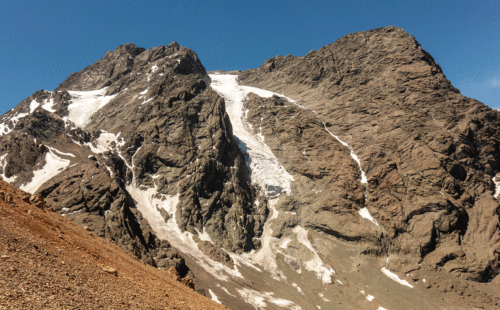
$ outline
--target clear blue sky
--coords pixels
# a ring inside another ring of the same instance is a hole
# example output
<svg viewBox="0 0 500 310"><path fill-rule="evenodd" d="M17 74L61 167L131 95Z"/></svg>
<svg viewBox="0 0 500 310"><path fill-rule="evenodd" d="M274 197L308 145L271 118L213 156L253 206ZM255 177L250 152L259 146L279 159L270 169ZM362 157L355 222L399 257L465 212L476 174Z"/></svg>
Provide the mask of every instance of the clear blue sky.
<svg viewBox="0 0 500 310"><path fill-rule="evenodd" d="M102 0L0 0L0 115L39 89L52 90L72 72L80 71L120 44L132 42L146 48L168 44L174 41L195 51L207 70L256 68L270 57L289 54L303 56L312 49L317 49L349 33L390 25L401 27L414 36L442 67L448 78L466 96L475 98L494 108L500 108L500 30L500 0L467 1L429 0L385 1L379 0L359 1L354 0L336 1L276 0L228 1L206 0L202 1L132 0L111 1Z"/></svg>

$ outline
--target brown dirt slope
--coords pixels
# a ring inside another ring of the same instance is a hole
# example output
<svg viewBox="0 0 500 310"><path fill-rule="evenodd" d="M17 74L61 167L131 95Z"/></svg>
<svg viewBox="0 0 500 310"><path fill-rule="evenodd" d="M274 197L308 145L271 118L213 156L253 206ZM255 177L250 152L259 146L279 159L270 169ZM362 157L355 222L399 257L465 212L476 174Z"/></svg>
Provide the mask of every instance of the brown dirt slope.
<svg viewBox="0 0 500 310"><path fill-rule="evenodd" d="M0 180L0 309L228 309L198 294L181 282L173 269L162 271L145 264L127 252L53 212L36 198Z"/></svg>

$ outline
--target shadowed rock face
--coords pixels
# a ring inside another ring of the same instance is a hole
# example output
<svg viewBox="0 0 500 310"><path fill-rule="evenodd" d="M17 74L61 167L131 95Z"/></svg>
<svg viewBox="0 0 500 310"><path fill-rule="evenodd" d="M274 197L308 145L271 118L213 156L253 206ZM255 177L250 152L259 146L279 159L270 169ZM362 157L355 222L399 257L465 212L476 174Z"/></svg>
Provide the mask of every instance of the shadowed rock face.
<svg viewBox="0 0 500 310"><path fill-rule="evenodd" d="M464 97L446 78L440 67L428 53L424 51L415 39L399 28L387 27L348 35L316 51L309 52L305 57L279 56L268 60L258 69L246 70L239 75L240 83L282 93L312 110L333 134L337 135L351 147L361 160L361 166L368 178L365 201L361 196L356 202L364 203L373 216L383 228L383 234L387 240L385 250L391 255L390 268L407 272L418 269L420 265L448 270L478 281L486 281L498 274L500 249L499 202L493 197L494 187L492 179L500 170L500 114L473 99ZM272 118L264 123L271 128L262 133L283 150L288 144L281 144L280 138L298 134L303 126L280 119L285 112L280 112L275 122ZM274 99L261 106L266 110L278 108L279 100ZM349 213L352 203L343 203L336 212ZM339 159L333 158L332 166L347 167ZM303 158L293 166L300 170L307 161ZM334 231L342 229L334 220L325 225L337 227ZM324 163L312 164L318 170L324 169ZM253 107L256 99L250 97L248 105ZM353 182L354 174L344 176ZM358 231L363 236L368 239L369 233ZM333 173L328 171L322 178L329 177Z"/></svg>

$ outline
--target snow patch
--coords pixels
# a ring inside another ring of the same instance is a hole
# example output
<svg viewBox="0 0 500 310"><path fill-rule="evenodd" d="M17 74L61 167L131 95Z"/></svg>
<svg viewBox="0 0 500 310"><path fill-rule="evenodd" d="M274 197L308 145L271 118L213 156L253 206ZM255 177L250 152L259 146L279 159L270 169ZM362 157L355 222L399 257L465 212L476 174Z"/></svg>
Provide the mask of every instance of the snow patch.
<svg viewBox="0 0 500 310"><path fill-rule="evenodd" d="M320 298L321 297L325 302L329 302L330 300L326 298L325 298L323 293L320 293L318 294Z"/></svg>
<svg viewBox="0 0 500 310"><path fill-rule="evenodd" d="M35 109L39 106L40 106L40 102L39 104L36 100L32 100L30 104L30 114L34 112Z"/></svg>
<svg viewBox="0 0 500 310"><path fill-rule="evenodd" d="M211 299L216 302L220 304L221 304L221 303L216 295L215 295L211 289L209 289L209 292L211 296Z"/></svg>
<svg viewBox="0 0 500 310"><path fill-rule="evenodd" d="M302 308L289 300L278 298L273 297L274 293L272 292L260 292L248 288L244 288L240 289L235 289L242 297L245 301L253 306L257 309L262 309L267 307L267 301L281 307L285 307L288 309L297 310L301 310Z"/></svg>
<svg viewBox="0 0 500 310"><path fill-rule="evenodd" d="M214 244L209 235L206 231L206 229L207 228L203 227L203 233L200 233L196 228L194 229L198 232L198 236L200 240L205 241L212 242L210 243Z"/></svg>
<svg viewBox="0 0 500 310"><path fill-rule="evenodd" d="M368 207L365 207L361 209L357 212L361 215L361 217L369 220L379 227L379 225L377 221L372 217L367 208Z"/></svg>
<svg viewBox="0 0 500 310"><path fill-rule="evenodd" d="M54 104L55 104L53 99L52 98L52 93L50 99L46 99L45 98L44 103L41 107L46 110L52 113L56 112L55 108L54 110L53 108Z"/></svg>
<svg viewBox="0 0 500 310"><path fill-rule="evenodd" d="M109 150L113 150L112 143L113 142L115 142L116 146L116 147L120 147L124 145L125 143L124 139L119 140L120 132L116 135L112 133L106 132L101 132L99 138L97 138L96 143L97 143L97 147L95 147L92 143L88 142L84 144L89 147L93 153L94 153L98 154L103 153ZM78 144L80 144L75 141L72 141Z"/></svg>
<svg viewBox="0 0 500 310"><path fill-rule="evenodd" d="M75 155L71 153L68 153L62 152L52 147L47 146L45 146L49 149L62 155L71 157L75 157Z"/></svg>
<svg viewBox="0 0 500 310"><path fill-rule="evenodd" d="M498 181L495 179L497 179L496 176L493 179L493 181L495 184L496 189L495 190L494 198L498 199L500 196L500 177Z"/></svg>
<svg viewBox="0 0 500 310"><path fill-rule="evenodd" d="M304 295L305 295L301 288L295 283L292 283L292 286L296 288L298 292Z"/></svg>
<svg viewBox="0 0 500 310"><path fill-rule="evenodd" d="M274 279L278 280L287 280L280 271L276 262L276 254L280 252L278 248L279 246L280 240L272 236L273 231L270 226L271 224L270 222L278 217L278 212L276 209L276 204L278 203L278 199L271 199L268 201L268 205L272 212L272 213L264 225L264 229L261 238L261 247L259 251L255 252L246 253L239 255L235 255L252 262L262 265L265 270L271 273Z"/></svg>
<svg viewBox="0 0 500 310"><path fill-rule="evenodd" d="M57 175L65 168L70 165L70 160L63 159L54 154L54 153L50 148L49 151L46 155L45 159L46 163L42 168L33 172L34 174L33 179L28 183L20 186L20 189L33 194L37 191L39 187L49 180Z"/></svg>
<svg viewBox="0 0 500 310"><path fill-rule="evenodd" d="M399 283L399 284L413 288L413 286L405 280L401 280L397 275L384 267L381 270L385 275L394 281Z"/></svg>
<svg viewBox="0 0 500 310"><path fill-rule="evenodd" d="M361 173L361 182L362 184L366 184L367 182L367 178L364 171L362 170L361 163L358 157L354 152L352 148L345 142L343 141L337 136L330 132L326 126L327 125L323 122L324 127L327 132L343 145L349 149L351 153L350 152L351 156L356 162L357 163Z"/></svg>
<svg viewBox="0 0 500 310"><path fill-rule="evenodd" d="M218 262L213 261L200 250L193 239L193 235L189 232L182 232L178 226L176 216L179 199L179 193L174 196L162 195L158 195L156 187L143 190L136 186L134 173L133 182L125 187L128 192L136 202L136 206L146 220L159 238L164 240L168 240L171 244L182 252L187 253L204 269L218 280L223 281L228 281L230 277L235 277L243 279L243 277L236 267L232 269ZM167 211L170 217L167 224L157 208L162 208ZM130 169L134 172L134 163L131 167L125 162Z"/></svg>
<svg viewBox="0 0 500 310"><path fill-rule="evenodd" d="M300 243L304 245L313 253L314 257L310 260L305 262L305 268L310 271L314 271L317 277L321 279L324 284L328 284L332 283L332 275L336 273L332 268L324 263L312 245L307 236L309 231L300 226L296 226L292 231L297 234L297 239Z"/></svg>
<svg viewBox="0 0 500 310"><path fill-rule="evenodd" d="M262 97L271 97L274 93L257 88L238 85L237 80L237 75L210 75L212 80L211 87L224 97L226 102L226 110L230 118L233 128L233 133L238 139L238 145L244 154L248 154L249 158L247 162L251 171L251 178L253 183L258 185L270 197L278 197L283 191L291 196L291 183L294 179L283 167L266 144L263 139L248 131L249 127L244 116L243 102L249 93L254 93Z"/></svg>
<svg viewBox="0 0 500 310"><path fill-rule="evenodd" d="M77 126L83 128L89 123L92 116L96 112L107 104L117 96L115 95L105 96L106 91L107 87L99 90L87 91L68 91L72 98L68 106L69 114L69 119Z"/></svg>
<svg viewBox="0 0 500 310"><path fill-rule="evenodd" d="M9 128L5 123L1 123L0 126L0 136L10 133L15 127L17 123L19 120L20 119L30 114L27 113L19 113L9 119L13 123L12 128Z"/></svg>

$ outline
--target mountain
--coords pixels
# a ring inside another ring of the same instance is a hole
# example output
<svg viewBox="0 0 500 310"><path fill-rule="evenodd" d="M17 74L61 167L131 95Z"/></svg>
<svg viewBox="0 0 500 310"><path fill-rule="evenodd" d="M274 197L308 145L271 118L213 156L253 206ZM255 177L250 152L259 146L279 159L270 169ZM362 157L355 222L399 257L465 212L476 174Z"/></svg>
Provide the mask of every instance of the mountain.
<svg viewBox="0 0 500 310"><path fill-rule="evenodd" d="M498 308L499 294L500 213L499 196L500 113L471 98L465 98L446 78L441 68L414 38L399 28L387 27L348 35L304 57L280 56L265 61L261 67L241 72L207 72L194 52L175 43L146 50L131 44L122 45L82 71L72 74L52 92L40 90L1 117L0 130L0 171L3 179L27 192L40 194L53 210L159 269L174 268L181 278L192 278L197 291L233 309L447 309Z"/></svg>

